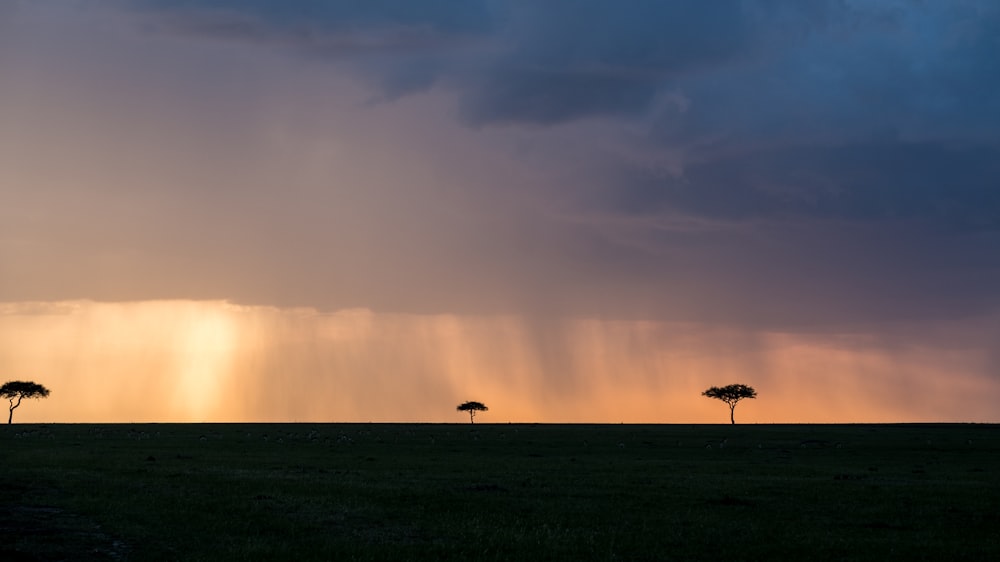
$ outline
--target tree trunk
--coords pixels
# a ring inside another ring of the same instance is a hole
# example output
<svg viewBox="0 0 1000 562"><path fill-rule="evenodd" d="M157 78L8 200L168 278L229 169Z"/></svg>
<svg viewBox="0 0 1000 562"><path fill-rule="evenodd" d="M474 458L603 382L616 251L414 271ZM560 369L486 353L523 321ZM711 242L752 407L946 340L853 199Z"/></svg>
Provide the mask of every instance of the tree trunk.
<svg viewBox="0 0 1000 562"><path fill-rule="evenodd" d="M734 415L735 405L732 405L731 408L731 424L735 425Z"/></svg>
<svg viewBox="0 0 1000 562"><path fill-rule="evenodd" d="M21 394L17 396L18 399L15 405L13 398L10 398L10 403L8 424L12 424L12 418L13 412L20 404L23 397Z"/></svg>

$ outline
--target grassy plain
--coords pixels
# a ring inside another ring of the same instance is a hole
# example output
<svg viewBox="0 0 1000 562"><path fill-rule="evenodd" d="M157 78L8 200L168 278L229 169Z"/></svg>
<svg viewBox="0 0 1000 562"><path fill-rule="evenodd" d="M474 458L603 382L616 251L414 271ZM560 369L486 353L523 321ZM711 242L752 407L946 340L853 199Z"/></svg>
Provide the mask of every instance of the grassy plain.
<svg viewBox="0 0 1000 562"><path fill-rule="evenodd" d="M1000 427L993 425L627 425L205 424L89 425L16 425L0 428L0 560L762 560L766 559L857 560L1000 560Z"/></svg>

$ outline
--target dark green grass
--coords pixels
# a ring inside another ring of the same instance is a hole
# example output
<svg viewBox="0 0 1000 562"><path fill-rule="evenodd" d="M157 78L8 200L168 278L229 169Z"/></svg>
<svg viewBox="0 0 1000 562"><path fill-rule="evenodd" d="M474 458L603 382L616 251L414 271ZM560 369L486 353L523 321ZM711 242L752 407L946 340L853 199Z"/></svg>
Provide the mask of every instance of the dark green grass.
<svg viewBox="0 0 1000 562"><path fill-rule="evenodd" d="M835 559L1000 560L1000 428L993 425L762 425L758 426L618 425L216 424L198 425L13 425L0 429L0 559L7 560L579 560L692 560Z"/></svg>

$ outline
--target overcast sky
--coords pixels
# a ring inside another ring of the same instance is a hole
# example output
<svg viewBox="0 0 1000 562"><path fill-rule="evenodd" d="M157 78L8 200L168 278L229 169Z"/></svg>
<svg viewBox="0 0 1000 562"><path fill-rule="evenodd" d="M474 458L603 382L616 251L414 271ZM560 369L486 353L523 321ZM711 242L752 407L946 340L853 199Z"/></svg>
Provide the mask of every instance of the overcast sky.
<svg viewBox="0 0 1000 562"><path fill-rule="evenodd" d="M901 345L966 352L961 372L993 384L987 392L999 398L1000 287L1000 4L991 0L916 1L864 0L571 1L463 0L446 1L82 0L62 2L0 2L0 303L210 301L326 314L366 309L384 320L394 315L517 318L540 340L563 321L650 322L732 333L866 338L865 352L897 353ZM0 344L9 358L23 342L7 339Z"/></svg>

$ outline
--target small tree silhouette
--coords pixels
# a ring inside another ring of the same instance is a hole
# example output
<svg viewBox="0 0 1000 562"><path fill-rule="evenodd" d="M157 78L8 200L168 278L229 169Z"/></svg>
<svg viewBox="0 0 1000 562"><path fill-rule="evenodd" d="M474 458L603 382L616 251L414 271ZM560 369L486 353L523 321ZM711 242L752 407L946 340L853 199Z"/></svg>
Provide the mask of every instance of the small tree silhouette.
<svg viewBox="0 0 1000 562"><path fill-rule="evenodd" d="M734 411L737 403L744 398L752 399L756 398L756 391L752 387L741 384L733 384L722 387L712 387L703 392L702 395L708 397L718 399L726 403L730 407L731 419L731 424L735 424L734 415Z"/></svg>
<svg viewBox="0 0 1000 562"><path fill-rule="evenodd" d="M461 404L457 407L457 411L468 411L470 416L470 423L474 423L474 418L477 412L482 411L488 411L488 407L481 402L473 401L468 401Z"/></svg>
<svg viewBox="0 0 1000 562"><path fill-rule="evenodd" d="M33 382L15 381L10 381L3 384L0 388L0 396L10 401L8 425L12 423L13 412L21 403L22 399L27 398L42 398L46 397L51 393L48 389L41 385Z"/></svg>

